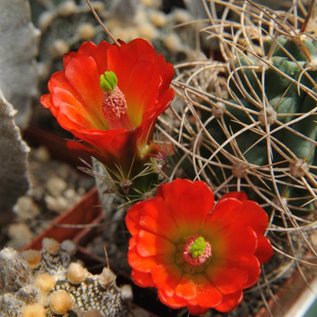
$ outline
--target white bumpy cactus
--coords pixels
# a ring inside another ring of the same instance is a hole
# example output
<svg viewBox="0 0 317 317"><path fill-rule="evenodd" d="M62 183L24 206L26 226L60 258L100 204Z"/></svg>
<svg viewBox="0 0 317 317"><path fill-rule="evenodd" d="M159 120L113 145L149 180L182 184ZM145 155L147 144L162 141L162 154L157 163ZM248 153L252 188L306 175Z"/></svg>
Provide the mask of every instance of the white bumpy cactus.
<svg viewBox="0 0 317 317"><path fill-rule="evenodd" d="M61 244L52 239L46 238L43 240L42 251L28 250L20 254L11 248L6 248L0 251L0 309L2 317L53 317L57 316L90 317L94 316L113 317L125 317L130 316L130 301L132 297L131 289L126 284L120 288L116 285L116 275L106 266L99 275L93 275L78 262L72 262L73 255L76 250L75 245L70 241L65 241Z"/></svg>

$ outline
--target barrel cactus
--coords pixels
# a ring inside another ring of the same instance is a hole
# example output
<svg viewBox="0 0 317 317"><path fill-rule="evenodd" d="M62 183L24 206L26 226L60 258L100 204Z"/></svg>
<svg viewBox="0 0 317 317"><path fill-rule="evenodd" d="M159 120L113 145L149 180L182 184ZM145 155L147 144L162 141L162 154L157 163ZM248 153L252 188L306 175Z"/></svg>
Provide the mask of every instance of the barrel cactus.
<svg viewBox="0 0 317 317"><path fill-rule="evenodd" d="M290 13L272 12L255 4L251 5L245 2L244 6L238 6L238 0L225 7L221 20L212 19L212 25L204 27L202 31L219 40L219 46L224 62L206 60L192 63L193 67L186 72L190 75L184 79L184 75L175 83L180 93L186 98L187 107L179 118L182 123L177 139L172 141L190 157L197 178L205 178L219 190L245 190L254 198L267 205L269 210L276 210L288 215L303 215L306 211L313 210L316 193L316 168L317 160L315 152L317 132L316 118L317 42L304 28L299 28L305 17L295 16L295 12L300 8L294 7ZM241 21L234 21L234 12L241 14ZM190 117L196 119L194 125L190 123ZM225 20L231 14L233 21ZM178 69L183 72L182 66Z"/></svg>
<svg viewBox="0 0 317 317"><path fill-rule="evenodd" d="M233 76L228 83L231 106L227 104L226 108L227 112L225 120L226 126L231 128L231 132L242 155L237 155L241 168L233 170L233 174L244 179L249 170L253 169L255 173L251 179L254 186L258 189L257 196L267 202L273 201L297 215L314 208L315 192L314 193L316 171L313 169L316 164L315 149L317 132L316 117L316 92L315 88L317 76L316 65L317 41L304 34L300 34L294 38L290 35L281 35L276 38L267 38L264 44L263 56L252 56L237 54L238 60L231 66ZM218 143L224 144L227 136L222 131L217 139ZM208 129L212 135L217 128L215 120ZM245 131L241 132L244 127L248 127Z"/></svg>
<svg viewBox="0 0 317 317"><path fill-rule="evenodd" d="M317 96L316 88L317 80L317 40L311 35L315 32L312 12L313 8L296 2L287 12L274 11L249 1L234 1L226 2L214 0L204 4L208 21L201 27L201 35L208 35L202 42L202 50L206 56L195 61L177 65L178 76L174 82L179 98L179 103L175 102L173 111L161 118L159 130L161 134L172 142L178 155L179 161L171 175L179 174L181 165L183 175L207 181L218 193L238 190L244 191L253 199L261 203L270 215L272 224L271 231L280 233L274 235L276 250L292 259L302 259L304 249L311 248L308 236L302 228L309 229L312 220L316 218L317 168L317 156L316 152L317 130L316 120L317 110L316 104ZM211 45L219 47L214 59L208 56ZM295 241L306 241L306 246L294 247Z"/></svg>

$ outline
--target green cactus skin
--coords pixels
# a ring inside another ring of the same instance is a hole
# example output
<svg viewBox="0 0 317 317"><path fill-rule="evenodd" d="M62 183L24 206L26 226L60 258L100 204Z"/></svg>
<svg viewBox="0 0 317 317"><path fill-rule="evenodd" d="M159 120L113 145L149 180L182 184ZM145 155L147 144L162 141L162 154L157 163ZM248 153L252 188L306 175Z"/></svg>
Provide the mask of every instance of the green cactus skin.
<svg viewBox="0 0 317 317"><path fill-rule="evenodd" d="M299 9L294 5L287 14L283 12L269 12L254 4L246 4L243 8L238 5L239 1L234 1L231 5L221 4L209 15L220 17L201 30L219 41L220 59L201 62L192 65L192 69L184 68L188 75L174 83L189 106L179 115L182 120L174 143L184 158L183 171L186 176L204 179L221 192L240 190L247 192L249 197L263 205L269 213L277 210L289 218L307 216L315 209L316 193L317 154L315 149L317 142L317 90L317 40L310 33L300 29L305 17L297 18L294 12Z"/></svg>
<svg viewBox="0 0 317 317"><path fill-rule="evenodd" d="M310 165L316 165L315 142L317 138L316 112L296 122L297 114L305 114L314 110L316 103L314 96L317 74L315 69L306 72L313 80L308 80L306 76L302 76L302 70L310 64L298 44L284 36L280 36L275 40L266 43L266 52L273 51L263 80L263 71L253 71L259 60L243 58L238 62L247 68L242 68L238 75L241 80L238 84L234 79L228 84L234 99L230 102L237 103L237 99L242 103L246 110L238 110L229 106L225 107L228 112L225 118L226 125L231 128L232 134L239 132L243 126L250 125L254 122L260 121L260 127L255 131L251 130L235 138L238 146L248 162L252 165L259 167L269 164L269 156L271 156L272 162L278 168L289 168L292 162L286 160L282 153L287 149L288 156L293 157L293 162L303 162L305 168ZM307 196L307 190L294 187L295 182L291 176L282 178L283 183L277 183L279 193L291 201L295 207L300 207L307 201L298 197ZM266 124L275 140L276 147L270 146L271 153L268 153L267 140L261 136L257 130L262 127L265 131L265 125L257 114L252 114L250 110L259 113L254 101L256 99L263 101L261 112L265 107L272 112L267 114ZM302 45L306 47L312 60L316 60L317 41L307 37L303 40L298 39ZM210 132L220 144L226 139L224 134L217 138L215 132L217 123L213 122L208 128ZM241 91L241 84L252 98L248 100ZM270 191L274 191L272 182L265 182ZM297 171L293 171L293 177L302 177L301 172L297 176ZM313 204L308 204L305 209L313 209ZM305 87L298 89L296 82L301 84ZM255 185L262 186L259 181L254 180ZM248 194L252 197L257 198L250 190ZM273 120L270 122L270 115ZM283 144L284 148L279 147ZM299 135L295 134L295 130Z"/></svg>

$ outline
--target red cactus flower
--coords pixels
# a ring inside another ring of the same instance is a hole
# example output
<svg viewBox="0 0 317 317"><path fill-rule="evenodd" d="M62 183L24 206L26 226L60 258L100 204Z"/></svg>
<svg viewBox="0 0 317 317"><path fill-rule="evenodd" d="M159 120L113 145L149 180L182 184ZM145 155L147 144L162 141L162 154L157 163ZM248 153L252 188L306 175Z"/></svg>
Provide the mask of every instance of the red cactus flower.
<svg viewBox="0 0 317 317"><path fill-rule="evenodd" d="M104 41L97 45L90 42L83 43L77 52L68 53L64 58L64 70L54 73L49 80L48 87L50 93L42 96L40 101L44 107L48 108L62 127L84 142L73 146L79 149L88 151L106 163L129 165L136 156L141 158L150 153L154 148L151 144L154 125L157 118L168 106L173 98L175 92L169 87L174 73L173 66L165 61L164 57L158 54L150 43L142 39L136 39L126 44L120 40L121 46L112 45Z"/></svg>
<svg viewBox="0 0 317 317"><path fill-rule="evenodd" d="M257 282L260 272L260 265L269 259L272 255L272 248L270 243L264 235L268 222L268 217L264 210L255 202L248 200L245 194L235 193L225 195L215 204L212 190L203 182L179 179L160 186L155 197L138 203L131 207L126 216L126 224L132 236L129 242L128 262L132 268L132 278L136 284L142 287L156 287L158 291L158 297L165 304L173 308L187 307L192 314L201 314L212 308L222 312L228 312L237 306L242 300L244 289L253 285Z"/></svg>

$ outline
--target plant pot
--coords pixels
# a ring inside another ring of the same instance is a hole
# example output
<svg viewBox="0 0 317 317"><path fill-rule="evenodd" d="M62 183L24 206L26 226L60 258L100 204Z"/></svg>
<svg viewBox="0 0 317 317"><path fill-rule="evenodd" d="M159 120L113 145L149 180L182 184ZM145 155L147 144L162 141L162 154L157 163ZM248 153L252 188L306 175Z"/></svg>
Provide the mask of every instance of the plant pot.
<svg viewBox="0 0 317 317"><path fill-rule="evenodd" d="M23 132L23 136L26 141L31 145L36 146L45 146L49 152L52 158L62 161L70 165L75 167L82 166L87 166L82 162L85 161L90 162L91 158L87 153L81 152L79 157L75 152L68 149L67 144L68 140L62 137L33 125Z"/></svg>
<svg viewBox="0 0 317 317"><path fill-rule="evenodd" d="M23 250L30 249L40 249L41 247L42 240L46 237L52 238L60 242L69 239L76 243L79 241L92 230L93 230L96 225L102 221L103 217L103 212L99 205L97 190L93 188L86 194L83 197L77 204L67 211L56 218L49 227L29 243L23 247Z"/></svg>
<svg viewBox="0 0 317 317"><path fill-rule="evenodd" d="M288 280L287 279L275 296L276 297L270 299L268 303L272 314L265 308L260 310L255 317L305 317L305 314L316 300L317 290L317 271L315 266L307 266L302 267L302 275L297 269ZM303 273L306 279L303 278Z"/></svg>

